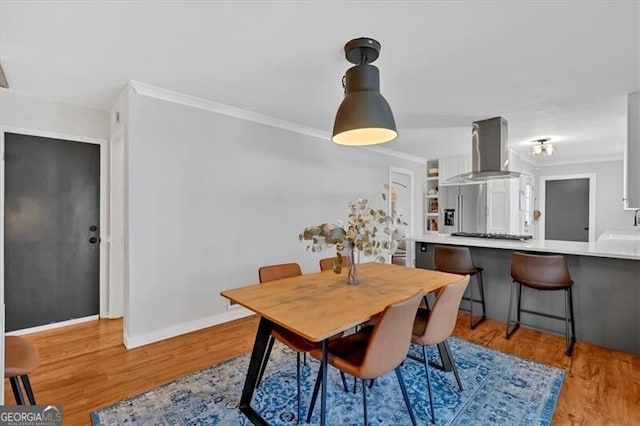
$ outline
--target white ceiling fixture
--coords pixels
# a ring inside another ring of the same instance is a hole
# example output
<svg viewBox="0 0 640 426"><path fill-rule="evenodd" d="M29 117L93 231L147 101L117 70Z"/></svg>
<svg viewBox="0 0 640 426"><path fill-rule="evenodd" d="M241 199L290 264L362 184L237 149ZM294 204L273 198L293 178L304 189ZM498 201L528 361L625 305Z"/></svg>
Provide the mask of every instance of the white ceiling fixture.
<svg viewBox="0 0 640 426"><path fill-rule="evenodd" d="M534 156L545 156L552 155L555 151L554 144L550 143L551 139L549 137L544 139L540 139L533 141L536 144L532 146L529 151L529 155Z"/></svg>
<svg viewBox="0 0 640 426"><path fill-rule="evenodd" d="M339 82L345 71L344 42L364 34L384 43L384 53L376 63L383 72L381 91L392 107L399 137L384 146L431 159L438 152L451 153L451 139L439 139L446 129L460 129L464 137L458 142L461 153L468 153L472 122L503 115L509 122L510 148L522 156L528 156L529 142L540 135L566 135L562 150L553 156L554 161L622 156L626 135L626 94L639 89L639 4L635 1L542 2L424 2L406 1L346 2L232 1L208 2L147 1L143 2L29 2L0 0L0 59L15 91L50 100L109 111L126 82L134 80L331 133L337 101L343 94Z"/></svg>

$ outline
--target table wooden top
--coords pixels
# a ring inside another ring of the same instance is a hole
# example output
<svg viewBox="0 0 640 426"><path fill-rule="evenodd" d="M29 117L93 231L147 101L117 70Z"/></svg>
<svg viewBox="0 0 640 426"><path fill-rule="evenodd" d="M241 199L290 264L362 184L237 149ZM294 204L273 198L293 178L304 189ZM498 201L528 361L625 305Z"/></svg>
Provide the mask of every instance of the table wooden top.
<svg viewBox="0 0 640 426"><path fill-rule="evenodd" d="M382 263L366 263L358 265L359 285L347 285L347 269L338 275L331 271L319 272L223 291L222 296L312 341L318 342L366 321L381 313L386 306L414 294L421 288L428 294L462 278L458 275Z"/></svg>

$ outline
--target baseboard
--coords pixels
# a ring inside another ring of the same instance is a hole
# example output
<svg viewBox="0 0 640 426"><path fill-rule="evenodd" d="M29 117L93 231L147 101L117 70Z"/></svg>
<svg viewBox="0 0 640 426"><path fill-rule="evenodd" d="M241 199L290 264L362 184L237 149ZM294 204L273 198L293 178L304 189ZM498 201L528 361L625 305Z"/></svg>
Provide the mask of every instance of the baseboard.
<svg viewBox="0 0 640 426"><path fill-rule="evenodd" d="M248 316L254 313L242 307L238 307L224 313L178 325L153 331L139 336L128 336L125 331L122 341L127 349L131 349L188 333Z"/></svg>
<svg viewBox="0 0 640 426"><path fill-rule="evenodd" d="M10 336L16 336L34 333L59 328L91 321L100 319L98 314L90 316L49 324L8 332L5 333L5 335Z"/></svg>

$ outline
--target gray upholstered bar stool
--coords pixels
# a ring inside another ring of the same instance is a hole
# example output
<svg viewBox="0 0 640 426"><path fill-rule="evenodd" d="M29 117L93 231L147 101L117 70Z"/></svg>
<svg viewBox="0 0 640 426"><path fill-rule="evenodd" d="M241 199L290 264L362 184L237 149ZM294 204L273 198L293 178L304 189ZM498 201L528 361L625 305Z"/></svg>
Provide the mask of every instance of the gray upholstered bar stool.
<svg viewBox="0 0 640 426"><path fill-rule="evenodd" d="M470 328L475 329L477 325L486 319L486 312L482 274L483 269L474 265L469 248L465 247L436 245L434 251L434 261L435 269L438 271L462 275L468 275L472 277L476 276L480 294L480 299L474 299L474 293L473 286L470 282L469 287L470 296L461 298L469 302L470 322ZM482 316L474 321L474 303L480 303L482 308Z"/></svg>
<svg viewBox="0 0 640 426"><path fill-rule="evenodd" d="M521 312L532 314L565 321L566 346L566 355L571 356L576 339L573 309L572 292L573 283L564 256L558 255L532 255L514 251L512 258L511 267L511 275L513 279L510 295L506 336L508 340L519 327L521 322ZM521 309L522 286L541 291L551 291L564 290L565 296L565 316L561 317L540 312ZM516 321L511 320L511 311L514 287L517 287L517 317Z"/></svg>

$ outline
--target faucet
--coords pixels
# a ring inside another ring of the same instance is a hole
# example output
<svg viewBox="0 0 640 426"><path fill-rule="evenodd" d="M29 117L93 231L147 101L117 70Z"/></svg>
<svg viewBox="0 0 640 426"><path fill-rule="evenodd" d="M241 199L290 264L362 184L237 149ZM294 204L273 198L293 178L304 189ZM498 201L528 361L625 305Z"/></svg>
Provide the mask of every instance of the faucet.
<svg viewBox="0 0 640 426"><path fill-rule="evenodd" d="M640 209L636 209L638 210L635 210L634 219L634 226L640 226Z"/></svg>

